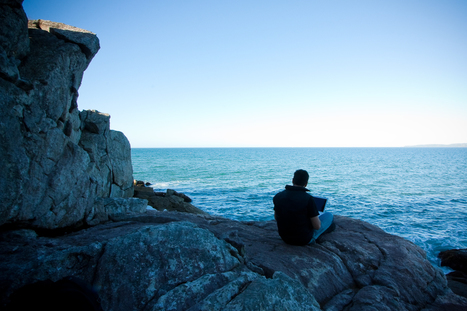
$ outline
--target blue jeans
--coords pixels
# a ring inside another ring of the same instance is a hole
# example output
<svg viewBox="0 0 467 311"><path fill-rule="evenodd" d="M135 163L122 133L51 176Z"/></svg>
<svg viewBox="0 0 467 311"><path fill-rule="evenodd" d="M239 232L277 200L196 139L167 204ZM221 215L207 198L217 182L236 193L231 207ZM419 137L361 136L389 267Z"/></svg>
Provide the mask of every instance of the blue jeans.
<svg viewBox="0 0 467 311"><path fill-rule="evenodd" d="M313 237L309 243L310 244L312 243L332 225L333 221L333 214L329 212L325 212L321 214L320 213L319 218L321 222L321 226L320 229L314 231Z"/></svg>

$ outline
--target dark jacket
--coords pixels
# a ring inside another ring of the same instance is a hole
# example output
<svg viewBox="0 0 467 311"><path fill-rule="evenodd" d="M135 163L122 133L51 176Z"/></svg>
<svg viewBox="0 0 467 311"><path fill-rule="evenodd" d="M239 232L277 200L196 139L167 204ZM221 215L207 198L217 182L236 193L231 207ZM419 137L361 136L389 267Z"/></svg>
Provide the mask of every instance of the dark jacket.
<svg viewBox="0 0 467 311"><path fill-rule="evenodd" d="M309 190L303 187L293 186L288 185L285 190L275 195L273 199L275 213L279 234L285 243L296 245L305 245L309 243L313 237L314 230L311 223L310 218L315 217L319 215L313 197L308 192Z"/></svg>

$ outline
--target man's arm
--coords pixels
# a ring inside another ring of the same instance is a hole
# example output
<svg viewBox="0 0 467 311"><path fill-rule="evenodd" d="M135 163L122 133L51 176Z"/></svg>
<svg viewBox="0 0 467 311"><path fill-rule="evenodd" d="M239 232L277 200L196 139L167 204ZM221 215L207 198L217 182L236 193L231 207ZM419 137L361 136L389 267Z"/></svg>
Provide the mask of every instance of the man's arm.
<svg viewBox="0 0 467 311"><path fill-rule="evenodd" d="M312 225L315 230L316 230L320 229L321 225L321 222L318 216L317 216L310 218L311 222Z"/></svg>

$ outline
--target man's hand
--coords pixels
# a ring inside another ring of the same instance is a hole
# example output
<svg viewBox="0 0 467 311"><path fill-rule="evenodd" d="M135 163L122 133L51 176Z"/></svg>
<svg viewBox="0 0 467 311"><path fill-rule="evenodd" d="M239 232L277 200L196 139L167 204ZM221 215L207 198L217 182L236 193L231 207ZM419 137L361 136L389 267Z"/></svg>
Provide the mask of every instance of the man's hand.
<svg viewBox="0 0 467 311"><path fill-rule="evenodd" d="M321 225L321 222L318 216L310 218L311 222L312 225L315 230L316 230L320 229Z"/></svg>

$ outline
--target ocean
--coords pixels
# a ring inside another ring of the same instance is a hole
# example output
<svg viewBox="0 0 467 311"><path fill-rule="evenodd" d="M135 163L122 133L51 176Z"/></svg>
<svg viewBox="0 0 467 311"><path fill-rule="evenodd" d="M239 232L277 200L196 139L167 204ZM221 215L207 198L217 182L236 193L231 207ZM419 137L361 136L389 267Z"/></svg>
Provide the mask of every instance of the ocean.
<svg viewBox="0 0 467 311"><path fill-rule="evenodd" d="M387 232L406 238L419 246L427 252L428 258L434 265L440 265L436 257L440 251L456 248L467 248L467 148L160 148L152 149L134 148L131 153L135 179L150 182L156 191L171 189L184 193L193 199L193 205L211 214L237 220L252 221L265 221L273 219L272 197L290 183L296 169L306 169L310 175L308 187L312 194L329 198L325 210L335 214L363 220L378 226Z"/></svg>

